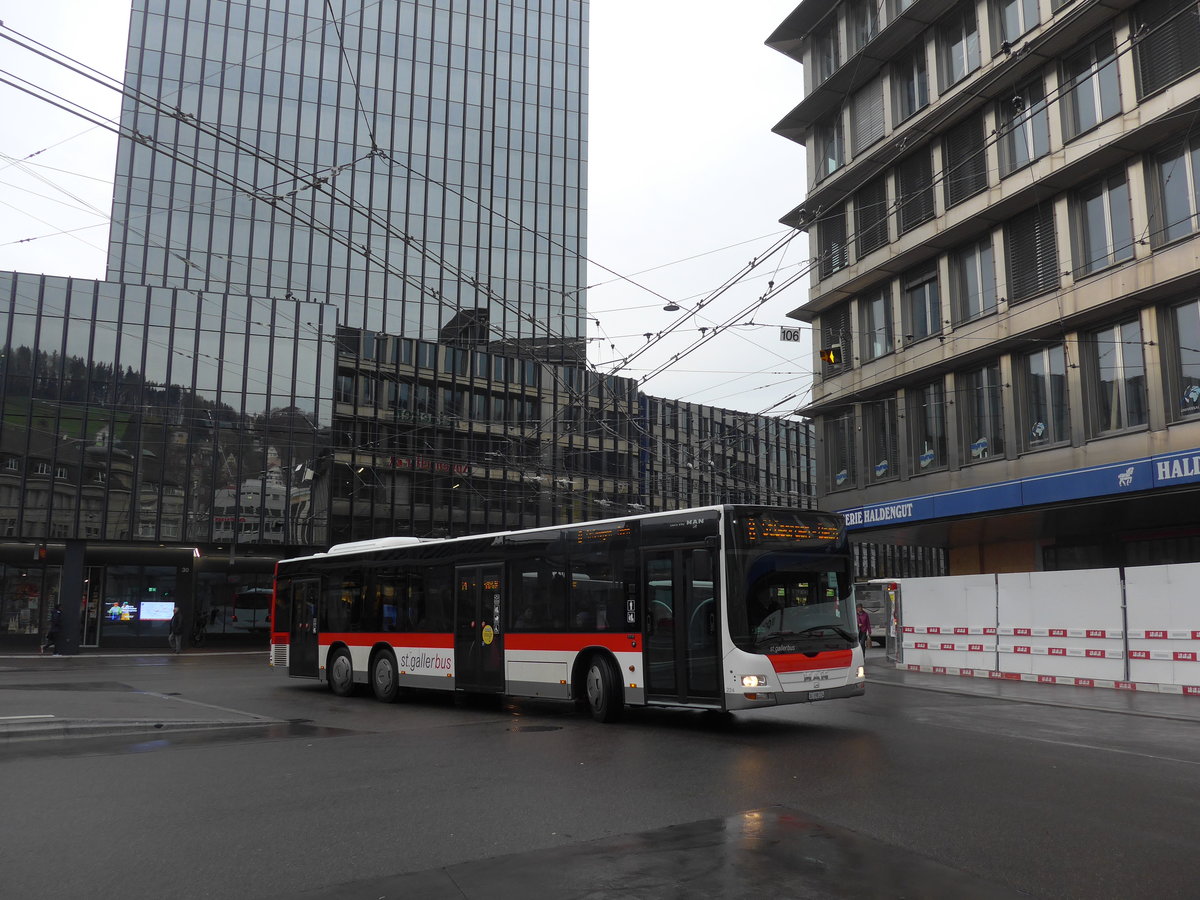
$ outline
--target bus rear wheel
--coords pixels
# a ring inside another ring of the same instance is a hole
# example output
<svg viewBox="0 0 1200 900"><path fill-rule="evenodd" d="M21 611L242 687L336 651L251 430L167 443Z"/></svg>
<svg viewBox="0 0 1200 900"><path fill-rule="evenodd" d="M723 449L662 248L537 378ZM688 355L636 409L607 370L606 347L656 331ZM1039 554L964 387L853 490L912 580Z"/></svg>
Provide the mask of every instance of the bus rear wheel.
<svg viewBox="0 0 1200 900"><path fill-rule="evenodd" d="M327 676L331 690L335 695L343 697L350 696L354 690L353 666L349 653L344 649L339 649L333 652L328 665Z"/></svg>
<svg viewBox="0 0 1200 900"><path fill-rule="evenodd" d="M394 655L389 650L383 650L374 657L371 666L371 680L372 688L377 699L386 703L395 702L399 695L398 671Z"/></svg>
<svg viewBox="0 0 1200 900"><path fill-rule="evenodd" d="M589 659L585 675L585 688L588 708L592 718L599 722L614 722L619 720L624 710L623 693L614 665L606 656L595 654Z"/></svg>

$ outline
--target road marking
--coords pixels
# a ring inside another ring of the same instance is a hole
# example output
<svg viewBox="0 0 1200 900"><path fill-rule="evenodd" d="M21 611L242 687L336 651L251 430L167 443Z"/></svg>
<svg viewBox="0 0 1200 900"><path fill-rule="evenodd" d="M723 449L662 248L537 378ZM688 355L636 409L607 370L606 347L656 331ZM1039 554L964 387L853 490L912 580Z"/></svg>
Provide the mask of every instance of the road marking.
<svg viewBox="0 0 1200 900"><path fill-rule="evenodd" d="M52 714L38 714L36 715L4 716L0 717L0 721L26 720L33 719L52 719L56 717Z"/></svg>

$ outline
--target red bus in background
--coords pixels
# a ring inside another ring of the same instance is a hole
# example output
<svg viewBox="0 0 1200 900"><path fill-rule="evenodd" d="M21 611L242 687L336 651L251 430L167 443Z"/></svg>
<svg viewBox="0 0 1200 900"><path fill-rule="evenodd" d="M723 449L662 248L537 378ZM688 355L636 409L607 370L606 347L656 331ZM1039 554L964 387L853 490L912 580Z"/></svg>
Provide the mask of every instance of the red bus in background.
<svg viewBox="0 0 1200 900"><path fill-rule="evenodd" d="M853 603L851 562L841 515L759 506L717 506L544 528L444 539L388 538L333 546L327 553L280 561L275 571L270 664L290 676L319 679L343 696L368 683L379 700L394 701L403 687L575 700L601 722L619 719L626 705L663 705L720 710L738 710L861 695L866 683Z"/></svg>

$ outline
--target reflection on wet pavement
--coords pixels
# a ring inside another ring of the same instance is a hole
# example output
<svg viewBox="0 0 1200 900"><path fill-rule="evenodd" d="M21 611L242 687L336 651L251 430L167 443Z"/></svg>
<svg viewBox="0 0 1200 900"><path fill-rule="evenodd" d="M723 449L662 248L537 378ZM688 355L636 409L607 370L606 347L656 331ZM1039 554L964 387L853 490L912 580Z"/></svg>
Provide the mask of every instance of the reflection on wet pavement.
<svg viewBox="0 0 1200 900"><path fill-rule="evenodd" d="M570 845L311 891L300 896L309 900L339 900L420 897L424 900L501 900L545 896L563 900L678 897L695 898L836 898L919 897L928 900L1015 898L1024 894L849 830L817 822L793 809L773 807L663 829Z"/></svg>

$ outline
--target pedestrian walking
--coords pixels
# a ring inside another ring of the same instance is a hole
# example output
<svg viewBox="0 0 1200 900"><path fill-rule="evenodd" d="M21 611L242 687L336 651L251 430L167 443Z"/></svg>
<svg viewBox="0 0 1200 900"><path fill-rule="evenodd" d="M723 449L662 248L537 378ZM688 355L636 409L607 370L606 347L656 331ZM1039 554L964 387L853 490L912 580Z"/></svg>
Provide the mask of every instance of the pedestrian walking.
<svg viewBox="0 0 1200 900"><path fill-rule="evenodd" d="M175 605L169 627L169 645L173 652L178 653L182 652L184 633L184 629L182 617L179 606Z"/></svg>
<svg viewBox="0 0 1200 900"><path fill-rule="evenodd" d="M857 605L857 619L859 643L865 651L869 645L870 641L871 624L869 614L861 603Z"/></svg>
<svg viewBox="0 0 1200 900"><path fill-rule="evenodd" d="M43 643L40 649L41 653L51 652L57 655L57 640L61 626L61 604L57 604L51 613Z"/></svg>

